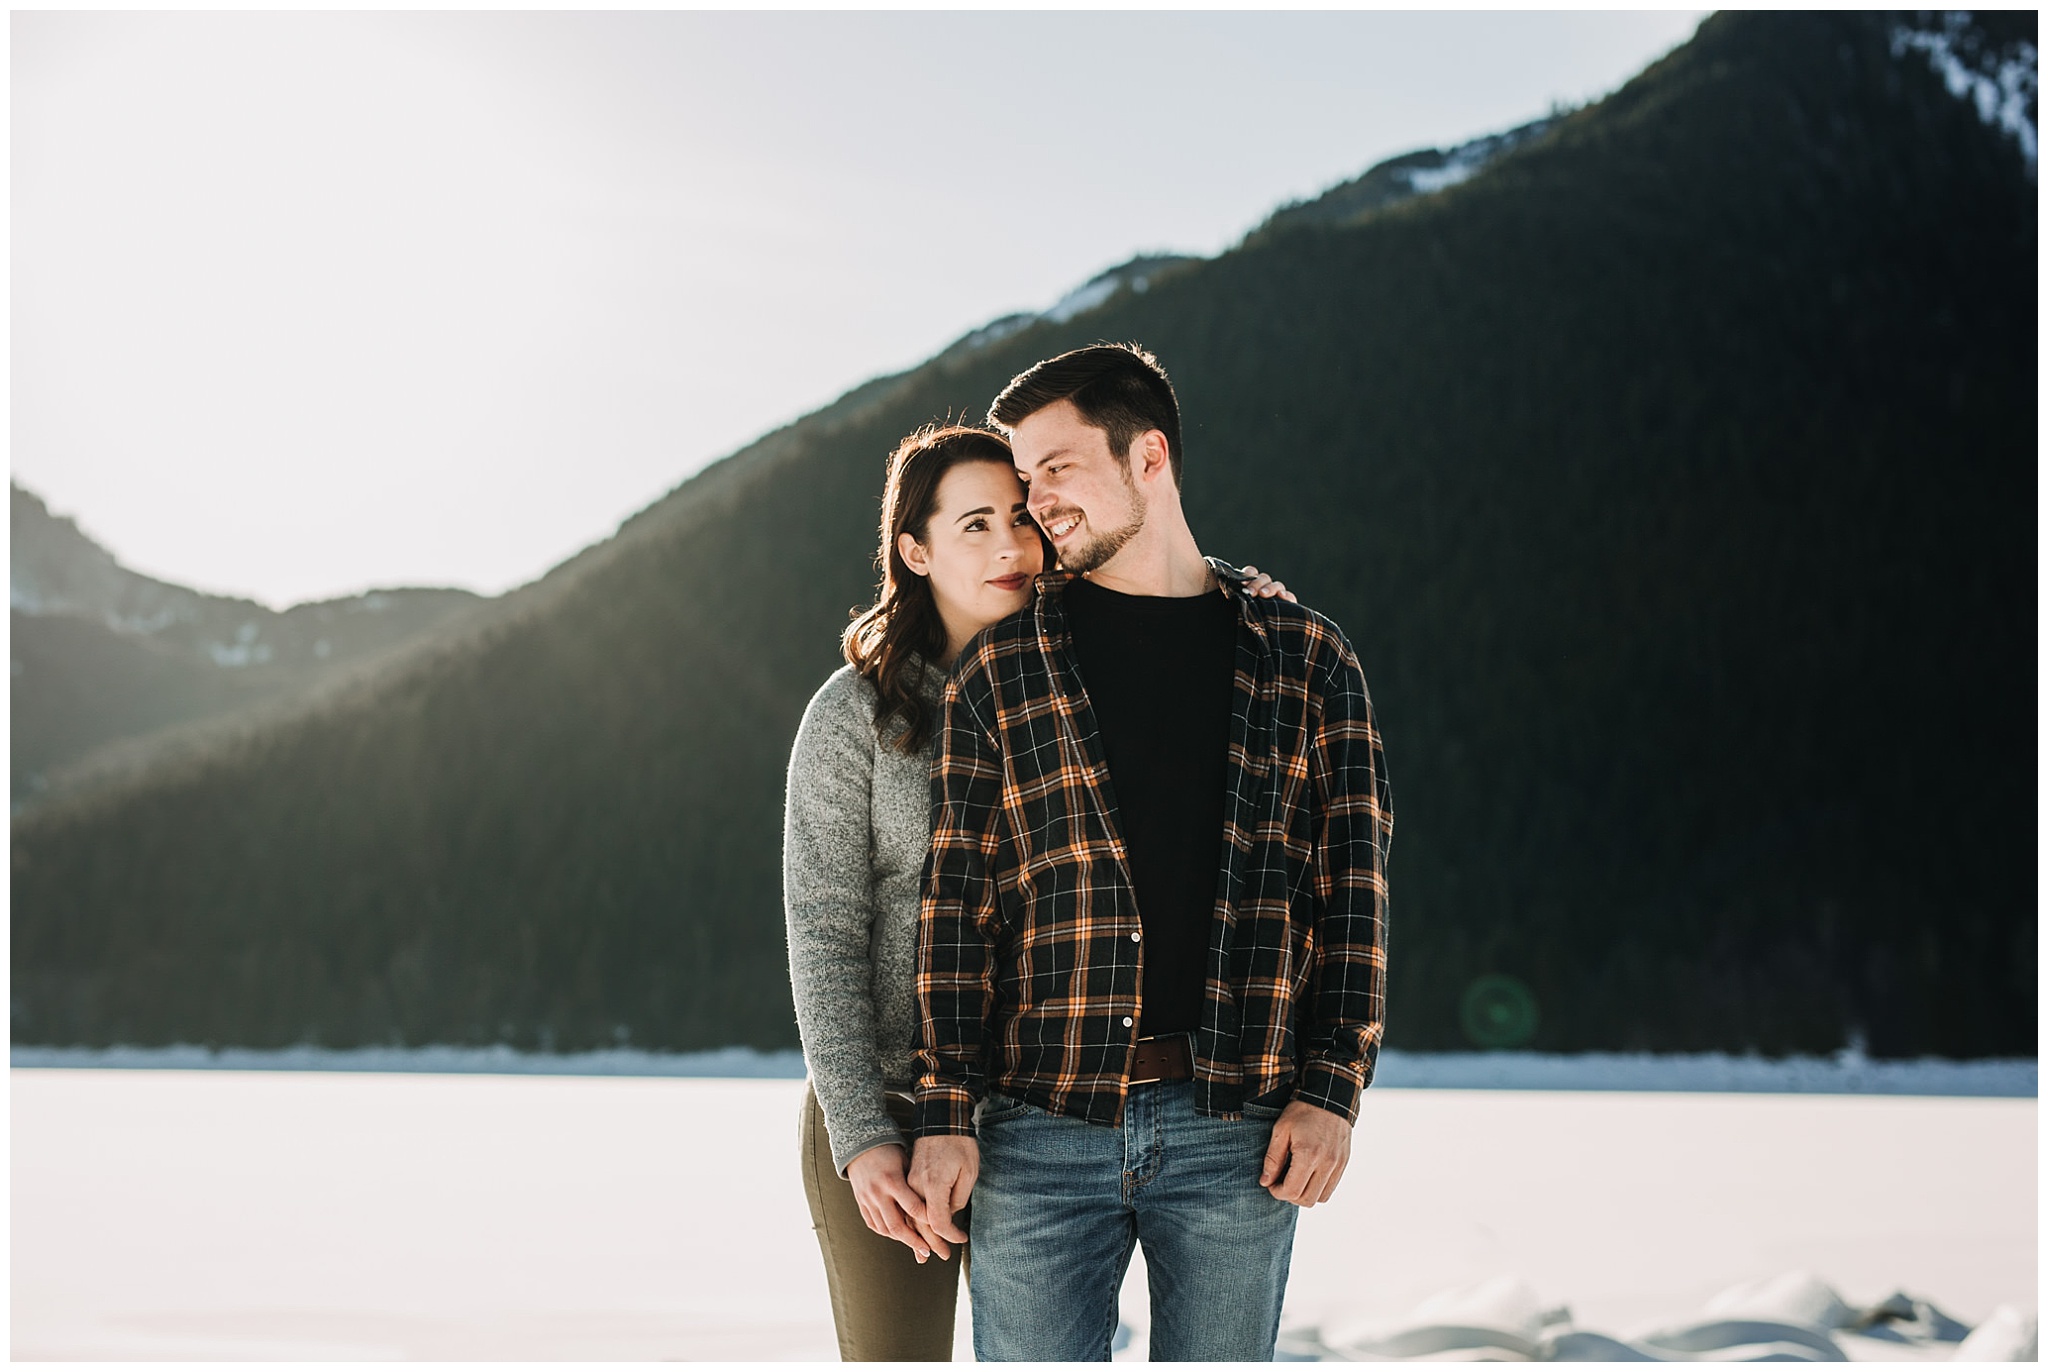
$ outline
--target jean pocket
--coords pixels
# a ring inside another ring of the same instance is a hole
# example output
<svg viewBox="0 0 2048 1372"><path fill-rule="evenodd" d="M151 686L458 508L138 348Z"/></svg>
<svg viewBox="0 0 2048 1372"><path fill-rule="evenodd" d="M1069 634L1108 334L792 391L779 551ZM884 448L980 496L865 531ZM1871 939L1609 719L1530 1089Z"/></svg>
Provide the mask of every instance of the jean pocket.
<svg viewBox="0 0 2048 1372"><path fill-rule="evenodd" d="M1264 1104L1254 1101L1247 1101L1242 1108L1246 1119L1271 1123L1280 1117L1284 1107L1277 1104Z"/></svg>
<svg viewBox="0 0 2048 1372"><path fill-rule="evenodd" d="M981 1104L975 1120L978 1129L1007 1122L1024 1116L1035 1108L1027 1102L990 1092Z"/></svg>

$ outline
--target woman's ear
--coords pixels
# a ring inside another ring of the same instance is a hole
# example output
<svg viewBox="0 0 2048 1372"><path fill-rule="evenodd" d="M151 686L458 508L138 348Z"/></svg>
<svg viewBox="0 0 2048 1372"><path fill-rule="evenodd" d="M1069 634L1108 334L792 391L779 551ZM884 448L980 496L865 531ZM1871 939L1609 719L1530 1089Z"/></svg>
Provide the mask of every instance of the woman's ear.
<svg viewBox="0 0 2048 1372"><path fill-rule="evenodd" d="M927 551L911 533L905 532L899 534L897 547L900 556L911 571L920 576L929 577L930 571L930 563Z"/></svg>

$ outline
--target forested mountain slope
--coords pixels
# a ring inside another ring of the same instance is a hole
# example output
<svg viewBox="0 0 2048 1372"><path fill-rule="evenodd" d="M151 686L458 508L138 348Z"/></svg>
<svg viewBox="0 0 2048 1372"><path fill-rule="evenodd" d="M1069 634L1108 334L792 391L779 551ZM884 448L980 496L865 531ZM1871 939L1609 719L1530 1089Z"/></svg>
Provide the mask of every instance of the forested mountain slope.
<svg viewBox="0 0 2048 1372"><path fill-rule="evenodd" d="M137 573L18 483L11 486L11 795L17 807L44 798L76 775L145 765L174 741L167 732L282 702L368 665L481 601L473 592L448 588L393 588L275 610L247 599L209 594Z"/></svg>
<svg viewBox="0 0 2048 1372"><path fill-rule="evenodd" d="M1891 15L1726 13L1606 101L1561 117L1460 183L1351 214L1285 214L1215 261L1181 263L1070 317L1018 321L859 391L690 480L597 547L357 692L16 820L14 850L14 1031L17 1042L458 1043L680 1047L792 1043L777 874L783 765L803 702L835 664L836 633L873 591L873 527L885 456L903 432L945 413L976 415L1018 369L1094 339L1139 339L1163 358L1187 412L1187 509L1204 550L1271 569L1350 632L1381 715L1396 804L1389 1040L1410 1050L1520 1040L1535 1048L1830 1050L1859 1035L1875 1054L2031 1054L2034 1045L2035 183L2021 143L1955 94ZM2031 14L1983 16L1977 56L2034 40ZM1475 985L1500 989L1526 1036L1501 1037L1467 1004Z"/></svg>

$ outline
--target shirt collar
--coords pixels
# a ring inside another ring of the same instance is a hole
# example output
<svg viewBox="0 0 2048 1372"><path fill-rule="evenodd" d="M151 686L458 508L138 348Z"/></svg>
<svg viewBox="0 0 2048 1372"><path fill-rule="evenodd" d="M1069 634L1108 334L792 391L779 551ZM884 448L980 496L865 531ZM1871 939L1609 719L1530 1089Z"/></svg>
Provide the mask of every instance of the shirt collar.
<svg viewBox="0 0 2048 1372"><path fill-rule="evenodd" d="M1037 593L1034 612L1041 643L1049 649L1056 640L1064 640L1068 634L1063 603L1059 594L1071 582L1077 579L1074 573L1057 568L1040 573L1034 582ZM1249 628L1263 646L1266 640L1266 631L1257 608L1259 598L1245 593L1243 589L1254 578L1217 557L1205 557L1205 561L1216 574L1224 592L1238 608L1241 622Z"/></svg>
<svg viewBox="0 0 2048 1372"><path fill-rule="evenodd" d="M1208 556L1204 560L1215 573L1227 591L1247 584L1254 578L1218 557ZM1055 568L1040 573L1035 580L1035 587L1041 595L1048 591L1060 590L1077 578L1074 573L1061 569Z"/></svg>
<svg viewBox="0 0 2048 1372"><path fill-rule="evenodd" d="M1243 598L1236 590L1249 583L1253 577L1219 558L1211 556L1204 559L1215 573L1227 593L1231 593L1234 598Z"/></svg>

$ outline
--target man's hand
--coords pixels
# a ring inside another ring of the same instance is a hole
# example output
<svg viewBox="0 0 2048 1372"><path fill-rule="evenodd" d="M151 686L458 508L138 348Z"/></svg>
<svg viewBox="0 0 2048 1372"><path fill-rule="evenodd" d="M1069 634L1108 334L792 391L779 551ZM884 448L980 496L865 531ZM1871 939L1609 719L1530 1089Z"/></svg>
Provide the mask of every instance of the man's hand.
<svg viewBox="0 0 2048 1372"><path fill-rule="evenodd" d="M1313 1104L1297 1100L1289 1103L1275 1122L1259 1181L1275 1198L1307 1208L1331 1198L1348 1163L1353 1126L1339 1115Z"/></svg>
<svg viewBox="0 0 2048 1372"><path fill-rule="evenodd" d="M899 1144L884 1144L863 1151L850 1162L846 1172L864 1221L872 1231L909 1246L922 1264L934 1250L931 1234L926 1226L924 1201L907 1183L905 1149Z"/></svg>
<svg viewBox="0 0 2048 1372"><path fill-rule="evenodd" d="M933 1250L942 1258L951 1258L950 1244L965 1243L969 1235L957 1225L956 1216L966 1205L979 1174L979 1153L977 1140L967 1135L928 1135L916 1141L909 1173L909 1185L923 1200L925 1231L933 1237Z"/></svg>

